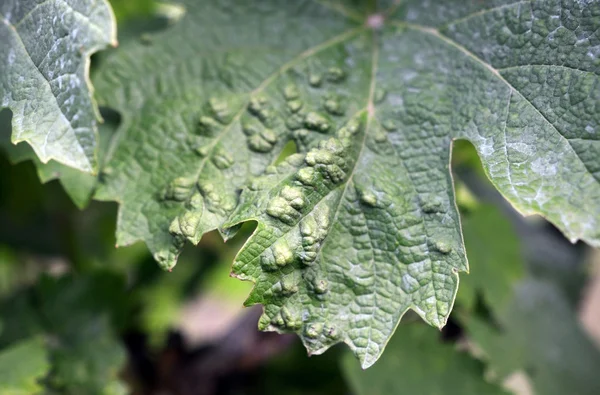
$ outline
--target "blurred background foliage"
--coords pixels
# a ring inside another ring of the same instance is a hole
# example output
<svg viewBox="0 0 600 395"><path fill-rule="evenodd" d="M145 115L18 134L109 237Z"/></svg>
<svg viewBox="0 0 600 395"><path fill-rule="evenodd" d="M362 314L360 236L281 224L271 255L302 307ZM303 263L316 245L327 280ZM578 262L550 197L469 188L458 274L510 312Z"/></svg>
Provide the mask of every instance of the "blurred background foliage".
<svg viewBox="0 0 600 395"><path fill-rule="evenodd" d="M452 317L442 333L425 325L411 312L405 316L379 362L365 372L344 346L338 346L321 356L308 357L296 336L257 332L256 325L261 308L241 308L252 285L228 277L233 256L253 229L248 225L226 246L216 232L206 235L198 246L187 246L174 272L162 273L142 243L116 250L114 236L118 205L91 201L96 179L52 162L41 165L26 145L10 145L10 112L2 111L0 117L0 394L357 394L465 395L474 394L591 394L600 394L600 277L598 252L581 243L572 245L550 224L540 217L523 218L506 203L489 182L470 143L455 141L453 156L457 202L461 214L468 259L472 262L470 274L461 275L459 292ZM113 0L113 6L120 25L120 40L143 40L145 32L166 28L181 15L181 9L145 0ZM118 114L104 110L100 149L105 149L119 122ZM102 61L102 53L93 59L93 65Z"/></svg>

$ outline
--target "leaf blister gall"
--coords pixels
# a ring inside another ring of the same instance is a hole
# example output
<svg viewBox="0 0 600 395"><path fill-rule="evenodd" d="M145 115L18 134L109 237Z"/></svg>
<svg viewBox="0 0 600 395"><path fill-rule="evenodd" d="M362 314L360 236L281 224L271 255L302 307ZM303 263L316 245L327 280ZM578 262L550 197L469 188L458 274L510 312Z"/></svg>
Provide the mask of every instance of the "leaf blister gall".
<svg viewBox="0 0 600 395"><path fill-rule="evenodd" d="M128 171L110 176L102 196L122 200L120 231L129 240L143 237L161 260L172 266L178 250L162 241L174 219L163 214L178 204L175 247L197 228L186 216L194 196L201 195L204 212L196 236L222 225L236 226L249 219L260 222L254 237L236 258L235 275L258 282L248 302L265 304L264 327L297 331L311 352L320 352L341 339L350 345L365 367L375 362L394 329L400 312L412 308L430 324L440 327L446 320L457 286L457 272L467 270L448 166L452 139L467 138L477 146L487 172L504 195L523 212L540 212L575 239L582 238L598 246L598 205L600 194L597 177L591 170L598 160L587 158L578 146L579 130L598 130L597 120L576 106L574 119L556 116L576 97L587 108L594 108L595 98L573 81L577 77L596 78L587 42L575 48L567 40L593 34L598 23L579 8L582 3L562 4L574 20L582 19L577 31L553 36L552 46L540 35L507 35L522 4L511 4L489 11L482 5L448 7L444 2L406 2L401 13L388 16L378 9L370 15L385 16L385 29L372 20L358 24L319 5L304 7L266 3L262 23L257 25L245 8L251 3L238 2L230 22L215 26L216 14L213 6L188 0L181 28L154 35L152 48L172 49L173 59L156 59L146 46L131 56L122 55L102 67L120 70L105 77L105 87L118 88L117 95L101 94L104 104L118 103L129 122L121 140L116 143L112 167ZM130 155L159 140L166 147L180 147L187 131L195 138L186 145L189 152L164 152L179 159L166 166L157 158ZM549 0L532 3L531 23L539 28L562 18ZM303 160L273 166L279 150L293 139ZM328 222L321 234L302 234L302 224L327 211ZM295 258L283 267L276 263L274 248L280 239L286 242ZM198 26L214 29L219 43L201 39L207 50L198 62ZM197 187L178 187L164 195L168 182L191 173ZM297 292L265 295L266 288L295 289L283 278L298 270ZM139 73L149 64L169 78L156 78L156 73ZM151 234L146 223L156 223L161 235ZM318 26L303 33L298 41L298 26ZM579 192L565 196L575 178ZM359 316L363 333L350 325ZM219 149L226 150L230 160L219 160ZM152 201L143 201L143 191L152 191ZM264 34L263 27L269 26L280 34ZM548 88L557 93L554 97L539 94ZM152 206L158 196L172 200ZM294 197L284 186L301 191ZM411 15L410 25L397 19ZM493 15L498 23L481 23ZM202 112L187 123L199 106ZM472 16L451 21L457 14ZM546 152L554 153L553 161L547 160ZM172 47L172 42L181 42L181 49ZM170 92L170 80L179 81ZM155 98L140 102L139 96Z"/></svg>

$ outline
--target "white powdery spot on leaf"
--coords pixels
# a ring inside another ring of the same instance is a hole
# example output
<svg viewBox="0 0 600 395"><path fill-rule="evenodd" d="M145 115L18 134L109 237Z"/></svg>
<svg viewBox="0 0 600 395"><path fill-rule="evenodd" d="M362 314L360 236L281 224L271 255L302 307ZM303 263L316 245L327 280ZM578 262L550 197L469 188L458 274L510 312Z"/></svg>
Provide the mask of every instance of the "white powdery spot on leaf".
<svg viewBox="0 0 600 395"><path fill-rule="evenodd" d="M558 167L554 160L547 157L542 157L532 161L530 167L535 173L545 177L552 176L556 175L558 171Z"/></svg>

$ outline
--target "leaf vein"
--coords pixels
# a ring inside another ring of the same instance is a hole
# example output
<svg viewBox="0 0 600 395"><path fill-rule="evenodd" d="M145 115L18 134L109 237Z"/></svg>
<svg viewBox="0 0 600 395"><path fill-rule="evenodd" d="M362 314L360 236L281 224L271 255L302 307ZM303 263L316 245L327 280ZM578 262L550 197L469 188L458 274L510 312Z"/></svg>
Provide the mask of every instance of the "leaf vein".
<svg viewBox="0 0 600 395"><path fill-rule="evenodd" d="M577 157L585 168L587 170L592 174L594 174L586 163L585 163L572 146L569 139L553 124L550 121L532 102L516 89L501 75L499 71L462 45L448 37L442 34L436 29L420 25L401 22L394 22L396 25L419 31L423 33L428 34L457 49L465 55L481 65L494 75L510 89L517 93L523 100L527 102L542 119L560 136L568 143L575 157Z"/></svg>
<svg viewBox="0 0 600 395"><path fill-rule="evenodd" d="M519 0L521 1L516 1L512 3L504 4L494 7L483 9L466 15L454 20L450 21L439 27L440 30L444 29L450 26L450 25L454 25L462 23L470 19L503 9L515 6L516 5L530 4L533 3L529 0Z"/></svg>
<svg viewBox="0 0 600 395"><path fill-rule="evenodd" d="M315 54L332 46L346 41L365 29L361 26L346 31L318 45L304 51L299 55L286 63L269 76L256 88L249 93L246 102L234 116L229 124L216 136L214 140L209 146L209 150L207 155L201 162L196 173L194 175L195 179L199 177L217 145L222 139L240 119L247 109L250 98L263 90L279 77L280 74L291 68L298 63Z"/></svg>

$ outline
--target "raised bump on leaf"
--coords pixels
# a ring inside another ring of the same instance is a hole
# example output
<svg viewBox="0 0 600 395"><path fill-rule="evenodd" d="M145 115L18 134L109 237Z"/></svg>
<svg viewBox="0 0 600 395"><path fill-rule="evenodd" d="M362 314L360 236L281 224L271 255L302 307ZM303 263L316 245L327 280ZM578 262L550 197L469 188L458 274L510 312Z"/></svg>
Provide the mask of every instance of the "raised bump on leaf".
<svg viewBox="0 0 600 395"><path fill-rule="evenodd" d="M155 59L147 49L135 48L130 59L124 54L110 65L137 77L147 64L160 72L130 84L127 78L106 78L125 86L104 103L118 103L128 115L126 132L114 151L115 173L103 195L121 200L119 241L146 240L154 251L165 249L171 265L183 238L165 235L172 220L189 208L189 202L156 204L137 191L153 191L180 176L196 178L206 206L198 233L221 226L237 228L244 221L257 221L256 231L235 259L233 275L257 282L246 304L261 303L265 306L260 328L298 332L310 353L320 353L340 340L348 344L366 368L379 357L402 315L411 308L436 328L444 325L454 301L459 272L467 269L449 166L452 139L465 138L474 143L494 184L524 213L542 212L574 239L581 237L598 246L598 207L600 200L593 130L600 130L593 109L598 100L592 84L598 78L589 42L576 47L563 40L590 36L600 27L596 12L581 12L588 3L551 0L519 2L488 11L483 1L460 5L443 2L402 1L393 15L371 25L339 17L315 2L261 2L261 7L270 8L260 24L248 16L257 15L256 2L224 0L228 13L214 13L214 3L187 1L189 16L154 44L173 51L174 57ZM230 94L240 98L239 105L228 100L234 115L213 137L197 135L193 145L185 142L199 116L209 116L218 122L218 115L204 104L200 115L196 103ZM564 8L585 22L551 40L541 32L554 30ZM281 147L293 139L302 160L273 165ZM219 147L226 147L235 160L230 169L219 170L210 159ZM300 228L325 211L329 222L317 238ZM279 267L272 248L284 240L295 256L289 264ZM249 138L258 146L270 141L260 134L267 128L279 137L271 149L251 150ZM294 206L282 194L284 187L300 189L302 197ZM331 98L339 99L345 111L337 116L323 106ZM219 40L202 40L202 56L198 56L198 32L219 34ZM140 159L136 154L148 146L164 155ZM299 41L296 26L319 26L304 32ZM344 78L331 78L331 68L343 70ZM513 35L505 31L530 25L534 27ZM209 148L202 158L192 151L202 145ZM260 29L267 25L279 33L265 36ZM328 291L319 295L320 280L327 281ZM168 94L165 87L170 80L179 81ZM164 167L166 154L177 158ZM373 193L365 202L361 202L362 192ZM225 18L227 23L214 24L217 18ZM182 44L172 49L173 39ZM520 13L522 6L533 12ZM539 94L549 89L554 95Z"/></svg>

